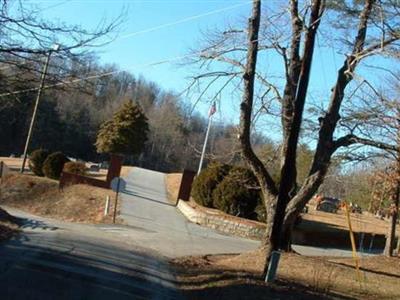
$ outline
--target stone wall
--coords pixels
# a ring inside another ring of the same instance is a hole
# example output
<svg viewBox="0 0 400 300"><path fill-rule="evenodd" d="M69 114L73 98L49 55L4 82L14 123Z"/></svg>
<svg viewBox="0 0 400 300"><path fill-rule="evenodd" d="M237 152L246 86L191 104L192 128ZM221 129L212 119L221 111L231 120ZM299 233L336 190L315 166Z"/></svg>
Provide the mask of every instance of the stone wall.
<svg viewBox="0 0 400 300"><path fill-rule="evenodd" d="M186 202L186 201L179 200L177 207L186 218L190 221L197 224L211 228L224 233L252 239L261 240L265 232L265 224L258 222L237 217L228 215L218 210L201 207L195 203L190 201Z"/></svg>
<svg viewBox="0 0 400 300"><path fill-rule="evenodd" d="M190 221L197 224L214 229L223 233L257 240L261 240L265 232L266 225L263 223L232 216L215 209L205 208L191 201L185 201L179 200L177 207L186 218ZM319 226L313 223L307 224L307 220L303 220L307 225L305 226L295 228L292 238L294 244L301 245L306 245L318 247L328 247L348 249L350 246L349 233L347 229L331 228L329 232L317 230L312 226ZM383 249L385 242L385 236L377 234L365 233L363 239L364 250L373 249ZM354 232L357 247L358 247L362 232Z"/></svg>

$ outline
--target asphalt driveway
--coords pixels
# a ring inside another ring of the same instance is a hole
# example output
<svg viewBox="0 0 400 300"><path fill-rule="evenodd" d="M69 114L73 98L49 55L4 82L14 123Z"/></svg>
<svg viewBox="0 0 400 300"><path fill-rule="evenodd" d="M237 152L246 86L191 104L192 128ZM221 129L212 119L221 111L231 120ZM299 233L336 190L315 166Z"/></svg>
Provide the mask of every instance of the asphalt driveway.
<svg viewBox="0 0 400 300"><path fill-rule="evenodd" d="M229 236L219 233L212 229L206 228L190 222L168 201L165 185L165 174L140 168L134 168L127 178L127 186L125 191L122 195L121 217L128 226L143 230L138 230L131 232L129 236L142 246L159 252L166 256L171 257L190 255L212 254L223 253L236 253L256 249L260 242L242 238Z"/></svg>

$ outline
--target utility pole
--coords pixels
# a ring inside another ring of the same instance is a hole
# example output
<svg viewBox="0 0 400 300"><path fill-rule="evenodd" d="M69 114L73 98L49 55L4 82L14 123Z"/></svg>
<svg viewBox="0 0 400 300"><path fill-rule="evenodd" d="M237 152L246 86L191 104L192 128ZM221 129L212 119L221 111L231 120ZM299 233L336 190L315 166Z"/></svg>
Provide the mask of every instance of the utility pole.
<svg viewBox="0 0 400 300"><path fill-rule="evenodd" d="M213 114L216 112L216 105L214 101L209 111L208 125L207 127L205 139L203 146L198 170L197 175L199 175L201 171L205 154L207 144L209 135L210 127L211 127L212 119Z"/></svg>
<svg viewBox="0 0 400 300"><path fill-rule="evenodd" d="M44 85L47 73L48 65L49 65L50 57L53 51L58 51L60 47L58 44L55 44L48 54L46 60L41 76L41 79L36 99L32 117L26 141L24 150L22 166L21 165L20 173L24 172L27 156L27 154L30 142L32 135L34 125L36 118L37 111L40 100L41 95Z"/></svg>

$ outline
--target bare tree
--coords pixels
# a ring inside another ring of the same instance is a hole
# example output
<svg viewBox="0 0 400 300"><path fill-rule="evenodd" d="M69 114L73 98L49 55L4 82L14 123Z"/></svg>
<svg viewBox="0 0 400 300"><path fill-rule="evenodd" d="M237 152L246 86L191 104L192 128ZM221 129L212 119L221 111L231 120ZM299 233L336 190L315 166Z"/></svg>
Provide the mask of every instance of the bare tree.
<svg viewBox="0 0 400 300"><path fill-rule="evenodd" d="M43 19L40 8L36 9L19 0L8 1L2 0L0 4L0 35L1 39L0 50L0 64L2 76L2 80L14 85L24 81L28 72L34 82L38 80L42 67L44 57L52 50L54 45L58 44L60 48L53 56L48 72L47 80L50 85L57 83L70 81L80 76L71 70L77 70L77 64L81 64L81 57L86 56L90 50L108 43L112 40L122 19L121 15L109 22L103 18L94 30L88 30L79 26L53 22ZM61 87L65 85L57 85L54 87ZM9 91L12 95L13 90Z"/></svg>
<svg viewBox="0 0 400 300"><path fill-rule="evenodd" d="M242 98L240 105L240 122L239 137L243 156L259 181L267 212L267 233L263 245L267 259L263 270L266 272L270 250L289 249L293 226L298 215L320 186L327 172L334 154L340 149L364 141L352 132L337 131L341 115L341 108L344 100L352 102L354 97L344 98L349 91L356 76L356 70L362 60L383 53L385 49L391 50L400 37L398 19L400 6L394 1L385 1L365 0L363 5L358 2L313 0L304 1L288 0L288 9L275 13L270 13L266 19L261 18L261 0L253 0L253 15L249 20L247 34L247 45L243 46L243 31L231 29L222 33L219 38L211 38L212 45L204 49L198 61L207 66L207 72L197 76L195 80L211 78L205 88L221 79L234 77L238 79L235 84L243 83ZM342 64L337 71L336 81L330 93L330 98L322 114L318 116L316 146L310 168L306 179L298 185L296 163L301 131L304 125L305 109L309 94L310 76L317 36L324 18L330 17L348 19L347 27L330 27L331 35L337 40L341 39L341 50L348 49ZM259 109L255 109L256 104L264 111L277 115L271 100L277 103L280 108L279 116L281 120L282 142L280 177L280 182L274 181L268 169L255 154L249 137ZM264 64L257 62L257 57L266 51L273 51L281 56L284 75L275 83L271 82L273 77L261 72ZM291 25L289 34L286 30L285 22ZM349 30L350 25L356 24L356 30ZM221 71L225 64L229 67ZM246 56L239 56L244 52ZM353 35L352 39L346 38ZM210 67L214 62L214 68Z"/></svg>
<svg viewBox="0 0 400 300"><path fill-rule="evenodd" d="M347 137L358 143L370 147L372 152L377 156L381 157L387 161L390 166L386 168L385 177L389 187L391 203L390 214L391 219L389 229L388 227L387 241L385 249L385 255L392 256L394 247L396 226L397 222L399 208L400 188L400 104L399 99L400 91L400 87L398 83L399 77L395 72L389 71L390 76L387 80L388 84L384 90L380 91L376 89L367 81L363 81L362 84L365 91L362 97L352 106L346 108L348 117L344 124L351 132Z"/></svg>

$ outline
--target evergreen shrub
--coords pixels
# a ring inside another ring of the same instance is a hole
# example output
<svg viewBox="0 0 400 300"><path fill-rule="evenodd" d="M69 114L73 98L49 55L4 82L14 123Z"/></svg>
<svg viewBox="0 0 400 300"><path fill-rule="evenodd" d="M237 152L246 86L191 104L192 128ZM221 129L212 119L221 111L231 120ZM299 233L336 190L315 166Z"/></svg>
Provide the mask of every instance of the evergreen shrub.
<svg viewBox="0 0 400 300"><path fill-rule="evenodd" d="M38 149L34 151L30 154L29 161L29 167L31 170L35 175L43 177L44 175L43 171L42 170L44 162L48 156L49 155L49 151L44 149Z"/></svg>
<svg viewBox="0 0 400 300"><path fill-rule="evenodd" d="M61 152L54 152L47 157L43 165L43 166L42 170L45 176L52 179L59 179L65 163L69 162L69 159Z"/></svg>
<svg viewBox="0 0 400 300"><path fill-rule="evenodd" d="M232 167L228 165L219 163L212 163L198 175L193 182L191 195L196 202L197 203L203 206L213 208L213 191L217 186L224 178L228 174Z"/></svg>

